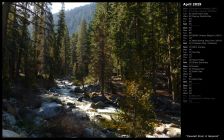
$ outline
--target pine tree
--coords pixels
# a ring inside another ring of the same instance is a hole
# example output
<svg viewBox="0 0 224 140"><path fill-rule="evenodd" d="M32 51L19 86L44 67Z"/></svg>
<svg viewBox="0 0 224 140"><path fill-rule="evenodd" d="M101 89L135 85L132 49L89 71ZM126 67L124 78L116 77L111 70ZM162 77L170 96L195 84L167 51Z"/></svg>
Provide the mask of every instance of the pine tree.
<svg viewBox="0 0 224 140"><path fill-rule="evenodd" d="M15 38L14 41L7 41L9 46L13 46L16 48L11 51L12 57L8 59L12 68L10 72L14 78L12 79L18 79L20 73L24 73L25 75L26 83L33 83L29 80L34 80L36 75L38 71L38 65L42 65L39 68L39 72L45 73L45 68L43 67L47 65L45 62L44 54L48 54L46 50L41 53L40 49L41 50L47 49L46 48L44 41L45 31L45 26L46 22L44 20L46 11L48 11L46 3L33 3L34 7L33 13L30 9L31 3L23 2L21 3L13 3L11 8L12 8L9 19L10 22L9 27L14 27L9 29L8 31L10 38ZM30 34L28 30L28 27L30 23L34 24L33 29L33 39L31 39ZM31 15L32 17L33 15L32 21L29 20ZM37 57L39 62L38 64L37 62ZM34 44L31 44L31 40L32 42ZM15 7L14 11L13 7ZM40 43L39 45L38 47L38 43ZM17 36L16 38L14 37Z"/></svg>
<svg viewBox="0 0 224 140"><path fill-rule="evenodd" d="M22 26L21 45L20 43L21 47L21 51L19 53L19 57L17 65L17 75L19 75L20 65L22 57L21 55L23 55L24 59L23 68L25 72L25 74L27 74L27 67L30 65L28 60L29 58L29 53L31 45L30 36L28 30L28 25L30 24L28 20L29 15L30 16L27 11L28 7L28 3L24 3L24 7L26 7L22 10L24 10L23 13L24 18L23 18L22 22ZM27 77L30 76L28 75L24 75ZM26 79L27 80L29 78L26 78ZM29 82L28 80L27 83Z"/></svg>
<svg viewBox="0 0 224 140"><path fill-rule="evenodd" d="M17 6L15 5L14 4L11 8L13 12L14 13L10 14L10 17L9 17L12 24L8 26L12 26L9 29L9 33L7 34L9 34L8 38L13 38L13 36L19 36L14 40L7 41L8 44L7 45L9 52L9 75L11 80L14 79L15 79L16 75L15 71L16 67L16 61L18 53L19 43L19 38L21 34L19 32L20 29L18 28L20 27L18 21L17 8L16 10Z"/></svg>
<svg viewBox="0 0 224 140"><path fill-rule="evenodd" d="M179 4L167 3L165 11L167 12L166 15L166 27L167 27L165 31L167 35L166 38L168 50L168 61L169 85L169 90L172 95L174 101L180 100L180 58L181 58L180 55L180 29L176 27L180 27L180 21L178 12L180 12L180 8ZM177 100L176 98L177 96Z"/></svg>
<svg viewBox="0 0 224 140"><path fill-rule="evenodd" d="M76 73L77 71L77 52L76 54L77 47L78 37L78 33L74 33L71 39L71 43L72 55L72 74L74 75L78 74Z"/></svg>
<svg viewBox="0 0 224 140"><path fill-rule="evenodd" d="M71 48L70 43L69 32L65 23L64 2L63 4L62 2L62 8L60 12L59 11L59 16L57 32L57 43L56 47L54 51L54 56L56 64L57 69L58 69L56 73L57 73L61 76L63 76L67 75L71 68Z"/></svg>
<svg viewBox="0 0 224 140"><path fill-rule="evenodd" d="M45 25L46 27L46 35L45 35L47 39L45 43L46 48L45 51L45 57L46 63L45 68L46 72L49 76L49 79L52 80L54 79L55 73L55 68L56 70L54 59L54 51L56 43L55 44L56 39L55 38L54 25L53 20L53 16L49 9L47 9L48 13L47 11L46 18L46 22L49 23ZM50 5L50 4L51 3L47 4ZM48 8L47 6L46 8Z"/></svg>
<svg viewBox="0 0 224 140"><path fill-rule="evenodd" d="M125 99L121 100L119 104L123 112L120 115L120 119L124 121L123 125L124 124L127 130L123 130L128 133L133 137L143 137L148 132L153 132L153 120L155 119L155 115L151 104L149 100L151 95L151 89L150 80L152 79L145 78L146 73L152 68L147 58L149 54L147 52L152 55L151 49L149 46L148 35L149 33L148 28L150 28L149 23L148 25L147 3L119 3L115 5L113 11L115 12L113 22L115 26L112 30L116 47L115 48L115 53L119 61L119 64L121 68L122 79L125 81L127 89L125 93ZM122 11L122 14L119 12Z"/></svg>
<svg viewBox="0 0 224 140"><path fill-rule="evenodd" d="M84 86L84 76L85 78L88 74L88 59L89 59L87 39L87 25L85 20L83 20L81 24L80 30L78 36L77 46L76 50L77 62L77 71L76 75L77 79L81 81L83 86Z"/></svg>
<svg viewBox="0 0 224 140"><path fill-rule="evenodd" d="M96 77L96 80L99 80L101 91L102 96L104 96L105 89L110 82L110 79L112 75L112 72L113 66L111 66L112 62L111 53L112 47L110 43L109 45L109 24L111 5L108 3L97 3L95 16L92 24L91 41L91 52L92 56L91 61L91 68L92 66L91 72L94 77Z"/></svg>
<svg viewBox="0 0 224 140"><path fill-rule="evenodd" d="M65 32L65 40L64 38L65 43L64 41L65 47L65 57L64 55L65 59L64 57L65 61L64 74L66 75L71 72L71 60L72 62L71 57L71 47L70 43L69 32L67 26L64 28L66 29Z"/></svg>
<svg viewBox="0 0 224 140"><path fill-rule="evenodd" d="M4 2L2 6L3 10L2 8L2 48L3 46L2 51L3 56L2 54L2 56L3 60L1 61L5 62L3 66L2 73L2 80L4 81L8 81L9 77L8 72L9 66L8 61L9 53L7 47L7 35L8 37L7 33L9 21L8 22L9 15L10 11L9 13L12 3L10 2Z"/></svg>
<svg viewBox="0 0 224 140"><path fill-rule="evenodd" d="M64 60L65 53L64 55L65 51L64 52L65 48L64 42L65 34L65 21L64 6L64 2L62 5L62 8L60 12L59 11L59 16L57 32L57 39L56 44L57 44L54 52L54 56L56 64L57 69L56 73L60 75L63 75L63 69L62 69L64 65L64 62L65 58Z"/></svg>
<svg viewBox="0 0 224 140"><path fill-rule="evenodd" d="M3 33L3 39L2 43L3 46L2 51L3 51L2 55L3 59L2 62L4 62L2 72L3 87L3 96L10 92L10 87L13 81L13 65L12 63L13 53L14 55L13 50L15 50L17 49L16 42L17 44L17 39L11 39L15 34L19 35L18 30L18 26L15 25L18 25L16 18L16 6L13 5L13 3L9 3L5 2L3 5L3 24L2 28ZM12 46L13 45L15 46Z"/></svg>
<svg viewBox="0 0 224 140"><path fill-rule="evenodd" d="M45 3L39 3L38 8L39 6L40 11L39 16L40 18L38 20L38 24L39 28L37 32L38 34L38 44L36 48L37 60L36 66L37 70L37 75L41 75L44 74L44 66L45 64L44 53L47 46L43 45L45 44L45 39L44 41L45 35L45 28L43 28L45 23L45 13L44 9L45 7Z"/></svg>

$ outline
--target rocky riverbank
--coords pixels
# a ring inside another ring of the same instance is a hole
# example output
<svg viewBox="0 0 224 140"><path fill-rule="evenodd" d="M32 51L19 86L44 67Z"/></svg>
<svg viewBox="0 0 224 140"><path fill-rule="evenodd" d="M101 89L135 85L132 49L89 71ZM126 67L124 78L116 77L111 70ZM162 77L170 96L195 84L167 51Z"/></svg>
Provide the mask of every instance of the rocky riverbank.
<svg viewBox="0 0 224 140"><path fill-rule="evenodd" d="M29 104L21 103L24 101L20 99L11 98L7 99L3 99L3 127L2 131L3 137L72 137L99 137L103 138L112 137L130 137L124 134L120 134L116 131L109 130L105 128L100 127L97 125L99 121L104 119L109 120L116 116L117 111L119 111L119 106L117 105L118 95L106 95L106 99L99 94L99 85L85 85L84 88L75 85L67 80L56 80L57 86L49 89L38 89L39 94L33 95L30 99ZM146 138L157 137L179 137L181 134L180 125L170 122L169 123L159 122L155 128L155 134L146 134ZM38 102L35 100L38 99Z"/></svg>

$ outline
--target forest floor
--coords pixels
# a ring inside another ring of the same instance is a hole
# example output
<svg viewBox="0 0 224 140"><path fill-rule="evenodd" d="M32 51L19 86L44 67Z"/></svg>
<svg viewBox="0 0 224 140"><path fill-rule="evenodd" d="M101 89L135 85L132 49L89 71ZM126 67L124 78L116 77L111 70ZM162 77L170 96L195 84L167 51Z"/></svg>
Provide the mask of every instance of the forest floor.
<svg viewBox="0 0 224 140"><path fill-rule="evenodd" d="M117 99L125 96L122 92L123 82L119 79L113 80L112 87L112 93L105 93L106 100L100 94L98 85L85 85L84 88L73 85L73 83L65 79L57 79L54 84L43 84L43 81L40 81L36 89L28 89L19 83L12 88L12 94L8 97L3 99L3 131L6 137L9 135L13 137L84 137L130 137L126 134L122 134L117 130L112 130L107 128L103 128L100 122L103 120L109 120L116 119L116 114L120 107L117 104ZM159 123L155 128L155 134L146 134L147 138L156 137L179 137L181 132L180 127L180 117L178 113L173 111L172 108L166 106L172 106L172 102L170 102L170 98L165 91L161 92L158 91L159 103L158 109L156 110L157 118ZM88 94L83 92L88 90Z"/></svg>

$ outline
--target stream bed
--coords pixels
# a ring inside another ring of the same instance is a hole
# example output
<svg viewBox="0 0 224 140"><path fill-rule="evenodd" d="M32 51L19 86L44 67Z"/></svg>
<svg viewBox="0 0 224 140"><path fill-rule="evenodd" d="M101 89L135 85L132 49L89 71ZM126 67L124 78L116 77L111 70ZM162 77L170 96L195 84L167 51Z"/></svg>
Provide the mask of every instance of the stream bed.
<svg viewBox="0 0 224 140"><path fill-rule="evenodd" d="M62 129L63 134L58 137L99 137L101 138L116 137L127 138L131 136L124 134L119 134L105 128L96 127L97 122L102 119L109 120L116 119L116 114L120 111L118 106L114 103L106 102L101 98L98 85L85 85L83 90L83 87L73 85L73 83L67 80L56 79L55 81L57 85L56 87L53 87L48 90L44 90L43 94L40 94L41 100L41 106L37 108L31 108L27 114L31 119L36 127L41 125L48 126L48 122L52 121L51 124L58 125L58 129ZM180 137L181 133L181 129L180 126L171 122L162 122L154 128L155 130L154 134L145 134L146 138L159 138ZM14 131L6 130L3 129L6 137L10 134L17 136L17 134L24 137L54 137L59 134L61 130L55 130L56 132L51 133L51 131L45 135L35 133L35 130L31 130L24 134L25 131L19 132L15 129L16 134L14 134ZM8 122L7 118L14 117L10 114L6 112L2 115L7 117L3 120ZM91 92L91 99L88 95L88 99L85 95L84 89L90 94ZM61 119L53 119L57 117ZM65 136L64 133L68 135ZM16 123L12 124L15 125Z"/></svg>

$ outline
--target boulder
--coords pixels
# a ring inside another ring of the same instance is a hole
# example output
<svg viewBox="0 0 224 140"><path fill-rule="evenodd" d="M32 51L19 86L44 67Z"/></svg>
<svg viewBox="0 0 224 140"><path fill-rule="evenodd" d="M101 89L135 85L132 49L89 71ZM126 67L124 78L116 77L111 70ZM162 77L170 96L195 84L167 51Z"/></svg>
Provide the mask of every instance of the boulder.
<svg viewBox="0 0 224 140"><path fill-rule="evenodd" d="M99 101L103 102L107 100L106 97L102 96L94 96L96 97L92 97L91 100L95 103L99 102Z"/></svg>
<svg viewBox="0 0 224 140"><path fill-rule="evenodd" d="M64 107L66 112L68 112L72 111L72 108L70 106L66 105Z"/></svg>
<svg viewBox="0 0 224 140"><path fill-rule="evenodd" d="M62 102L59 98L59 97L54 96L50 96L50 97L46 99L46 102L54 102L58 104L62 104Z"/></svg>
<svg viewBox="0 0 224 140"><path fill-rule="evenodd" d="M181 135L181 129L179 128L171 127L166 130L168 130L166 134L170 137L180 137Z"/></svg>
<svg viewBox="0 0 224 140"><path fill-rule="evenodd" d="M12 114L12 115L16 115L19 110L18 106L17 108L16 106L13 102L12 104L12 101L7 101L6 99L3 103L3 109Z"/></svg>
<svg viewBox="0 0 224 140"><path fill-rule="evenodd" d="M97 84L93 84L95 85L88 85L84 87L84 91L86 92L90 92L88 93L93 92L99 92L100 90L100 86Z"/></svg>
<svg viewBox="0 0 224 140"><path fill-rule="evenodd" d="M20 135L13 131L9 130L4 130L3 128L2 133L2 135L3 137L12 138L20 137Z"/></svg>
<svg viewBox="0 0 224 140"><path fill-rule="evenodd" d="M98 138L106 138L106 135L100 131L95 128L85 128L83 132L83 137L90 138L96 137L95 138L97 137Z"/></svg>
<svg viewBox="0 0 224 140"><path fill-rule="evenodd" d="M165 125L162 125L158 127L155 127L155 133L160 134L164 133L165 129Z"/></svg>
<svg viewBox="0 0 224 140"><path fill-rule="evenodd" d="M89 93L86 93L86 91L83 95L84 98L90 98L90 97Z"/></svg>
<svg viewBox="0 0 224 140"><path fill-rule="evenodd" d="M59 131L62 130L63 130L63 134L64 138L67 134L68 137L71 137L70 133L71 134L73 135L71 136L80 136L82 133L84 129L88 125L86 120L81 120L74 116L75 115L71 113L73 112L70 112L60 117L60 125L58 127Z"/></svg>
<svg viewBox="0 0 224 140"><path fill-rule="evenodd" d="M33 122L33 119L36 115L35 111L29 108L22 108L20 112L19 111L20 114L23 118L24 119L28 122L30 123Z"/></svg>
<svg viewBox="0 0 224 140"><path fill-rule="evenodd" d="M91 92L90 94L89 92L89 96L91 99L98 96L99 95L95 92Z"/></svg>
<svg viewBox="0 0 224 140"><path fill-rule="evenodd" d="M101 130L106 136L108 138L117 138L117 135L116 137L115 132L113 132L106 128L105 128Z"/></svg>
<svg viewBox="0 0 224 140"><path fill-rule="evenodd" d="M169 123L171 124L165 124L166 129L167 128L174 127L178 128L178 125L173 123Z"/></svg>
<svg viewBox="0 0 224 140"><path fill-rule="evenodd" d="M72 109L72 113L73 115L76 119L85 120L89 120L89 119L88 115L84 112L77 109Z"/></svg>
<svg viewBox="0 0 224 140"><path fill-rule="evenodd" d="M34 124L39 127L40 126L44 123L44 119L38 116L34 118L33 121Z"/></svg>
<svg viewBox="0 0 224 140"><path fill-rule="evenodd" d="M101 121L105 120L105 118L104 118L100 115L95 115L94 117L94 121L98 123Z"/></svg>
<svg viewBox="0 0 224 140"><path fill-rule="evenodd" d="M67 102L67 105L71 108L75 108L76 107L75 103L69 102Z"/></svg>
<svg viewBox="0 0 224 140"><path fill-rule="evenodd" d="M14 116L12 114L5 112L3 112L3 116L2 114L3 118L4 125L5 124L9 126L12 126L16 124L16 120Z"/></svg>
<svg viewBox="0 0 224 140"><path fill-rule="evenodd" d="M110 99L112 102L116 102L117 101L119 97L116 95L112 95L110 98Z"/></svg>
<svg viewBox="0 0 224 140"><path fill-rule="evenodd" d="M102 109L107 106L106 104L101 101L100 101L96 103L92 103L91 106L93 108L98 109Z"/></svg>
<svg viewBox="0 0 224 140"><path fill-rule="evenodd" d="M54 96L58 96L60 94L56 93L51 94Z"/></svg>
<svg viewBox="0 0 224 140"><path fill-rule="evenodd" d="M82 102L83 97L80 97L76 100Z"/></svg>
<svg viewBox="0 0 224 140"><path fill-rule="evenodd" d="M60 112L61 114L62 109L62 105L60 104L55 103L57 102L45 103L47 102L41 104L43 105L37 110L37 115L39 115L46 119L51 118L58 115Z"/></svg>
<svg viewBox="0 0 224 140"><path fill-rule="evenodd" d="M76 88L75 86L74 92L77 93L83 93L84 91L84 90L77 86Z"/></svg>

